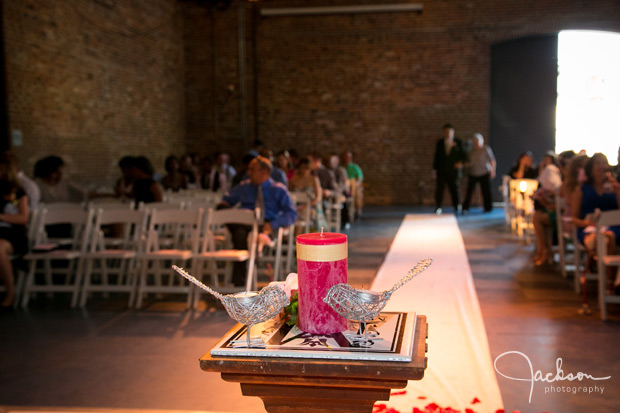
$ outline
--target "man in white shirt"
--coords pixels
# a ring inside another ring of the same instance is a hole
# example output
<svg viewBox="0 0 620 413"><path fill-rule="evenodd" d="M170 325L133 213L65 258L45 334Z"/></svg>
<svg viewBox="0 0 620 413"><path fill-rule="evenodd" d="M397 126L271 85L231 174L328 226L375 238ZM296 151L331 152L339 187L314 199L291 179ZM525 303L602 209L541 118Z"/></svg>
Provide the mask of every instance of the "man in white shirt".
<svg viewBox="0 0 620 413"><path fill-rule="evenodd" d="M19 169L19 162L17 157L12 151L6 151L2 154L2 158L9 162L20 185L25 192L28 198L29 207L30 211L34 211L39 205L41 196L39 187L37 185L32 179L25 175L25 173Z"/></svg>

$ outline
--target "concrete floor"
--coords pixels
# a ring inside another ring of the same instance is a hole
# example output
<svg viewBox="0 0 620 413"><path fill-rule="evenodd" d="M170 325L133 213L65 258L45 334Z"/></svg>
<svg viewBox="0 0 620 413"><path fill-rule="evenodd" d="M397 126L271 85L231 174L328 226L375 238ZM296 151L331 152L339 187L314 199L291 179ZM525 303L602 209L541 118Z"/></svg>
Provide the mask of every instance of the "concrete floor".
<svg viewBox="0 0 620 413"><path fill-rule="evenodd" d="M213 301L204 302L200 311L188 312L180 300L150 301L145 309L138 311L125 309L125 296L91 300L85 310L70 310L68 298L58 295L51 300L43 295L32 302L28 309L0 314L0 406L69 407L72 411L88 409L199 410L230 412L264 412L261 400L242 396L238 385L222 381L217 374L201 372L197 361L234 323L219 304ZM555 383L536 382L529 402L530 383L498 377L506 411L569 413L574 412L620 412L620 307L610 307L611 320L603 323L598 317L593 284L588 295L594 315L582 316L577 313L581 300L553 266L535 268L528 262L533 249L512 236L505 226L501 209L485 215L474 209L470 215L459 218L486 326L493 360L507 351L519 351L530 359L534 370L555 374L557 358L562 358L564 374L583 372L595 377L612 376L606 381L559 381ZM368 208L362 220L356 222L349 232L349 282L356 286L369 286L387 251L404 215L423 211L412 207ZM501 358L497 365L504 374L515 377L529 377L525 357L512 355ZM603 393L544 393L551 386L576 387L604 387Z"/></svg>

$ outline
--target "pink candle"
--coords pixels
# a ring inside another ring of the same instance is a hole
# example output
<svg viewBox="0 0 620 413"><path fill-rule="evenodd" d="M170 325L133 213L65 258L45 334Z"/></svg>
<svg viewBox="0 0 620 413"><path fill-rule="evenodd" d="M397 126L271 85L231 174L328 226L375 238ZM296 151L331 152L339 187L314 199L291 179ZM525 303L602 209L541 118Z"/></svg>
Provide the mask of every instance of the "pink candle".
<svg viewBox="0 0 620 413"><path fill-rule="evenodd" d="M331 334L343 331L347 329L348 322L323 301L330 287L340 283L347 283L347 235L338 233L311 233L297 235L297 247L299 314L299 327L302 331L314 334Z"/></svg>

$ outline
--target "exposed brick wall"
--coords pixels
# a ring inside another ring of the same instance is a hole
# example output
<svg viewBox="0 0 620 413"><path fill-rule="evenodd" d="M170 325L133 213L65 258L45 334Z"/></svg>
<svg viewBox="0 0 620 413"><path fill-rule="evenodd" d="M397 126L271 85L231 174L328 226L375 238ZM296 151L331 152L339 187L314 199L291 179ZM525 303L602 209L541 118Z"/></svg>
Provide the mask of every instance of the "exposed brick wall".
<svg viewBox="0 0 620 413"><path fill-rule="evenodd" d="M119 174L116 164L121 156L145 154L160 170L167 153L182 153L185 149L185 96L184 91L182 19L178 3L174 0L126 1L114 0L84 1L62 0L47 1L27 0L9 0L2 3L4 23L10 127L23 132L23 146L14 148L21 160L23 169L30 174L36 160L51 153L65 158L71 178L90 189L110 187Z"/></svg>
<svg viewBox="0 0 620 413"><path fill-rule="evenodd" d="M468 138L474 132L488 133L490 49L495 42L567 29L590 29L620 31L620 2L613 0L489 0L471 1L443 0L423 1L423 13L388 13L294 17L258 17L260 7L309 6L307 0L265 0L246 4L246 42L247 130L244 142L241 126L241 89L239 81L238 0L226 10L211 10L203 0L56 0L50 3L30 0L5 0L3 4L11 128L24 131L24 146L16 149L28 171L35 159L53 151L67 157L86 182L108 184L117 173L113 166L121 155L139 152L151 157L159 170L167 153L229 151L238 161L246 143L258 136L274 150L295 147L302 153L315 149L324 153L350 148L366 174L368 204L405 204L421 202L419 185L426 187L424 201L429 204L434 183L430 174L434 143L446 121L454 123L458 136ZM395 3L391 0L315 0L312 5Z"/></svg>
<svg viewBox="0 0 620 413"><path fill-rule="evenodd" d="M258 53L259 136L275 147L297 146L301 151L316 150L322 151L352 149L358 162L364 169L368 186L366 200L371 203L415 203L420 201L419 185L425 185L425 203L431 203L434 183L430 173L435 140L441 136L441 127L446 121L455 124L457 135L467 139L476 131L487 134L489 118L490 47L495 42L536 34L557 32L564 29L591 28L620 31L620 3L612 1L537 1L423 1L423 13L399 13L290 17L265 17L259 21L256 42ZM304 1L282 1L266 3L283 6L308 5Z"/></svg>

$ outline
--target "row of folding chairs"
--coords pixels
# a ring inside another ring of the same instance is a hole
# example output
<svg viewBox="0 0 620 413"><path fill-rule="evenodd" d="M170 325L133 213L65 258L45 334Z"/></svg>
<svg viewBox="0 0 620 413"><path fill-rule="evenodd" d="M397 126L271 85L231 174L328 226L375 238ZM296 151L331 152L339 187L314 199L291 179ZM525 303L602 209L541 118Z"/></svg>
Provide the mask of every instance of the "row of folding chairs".
<svg viewBox="0 0 620 413"><path fill-rule="evenodd" d="M295 231L294 226L279 229L276 244L267 248L271 251L257 259L256 251L257 239L256 219L254 211L235 209L217 211L210 207L205 215L203 208L144 208L140 209L118 208L83 208L75 206L64 208L42 208L38 213L36 227L33 231L33 249L23 257L28 265L24 280L17 280L21 290L21 305L26 308L32 296L42 293L51 294L63 292L71 294L71 306L84 305L93 293L123 292L128 294L128 304L140 307L147 294L178 293L187 295L187 306L196 306L200 292L171 270L173 264L190 269L198 279L207 278L212 287L225 292L236 289L230 287L230 262L248 262L248 271L245 286L236 290L251 290L257 287L258 264L262 259L274 269L272 278L279 279L292 265L292 241ZM246 225L250 228L248 250L242 251L232 249L226 228L229 224ZM56 238L50 236L49 229L60 225L71 227L71 238Z"/></svg>

